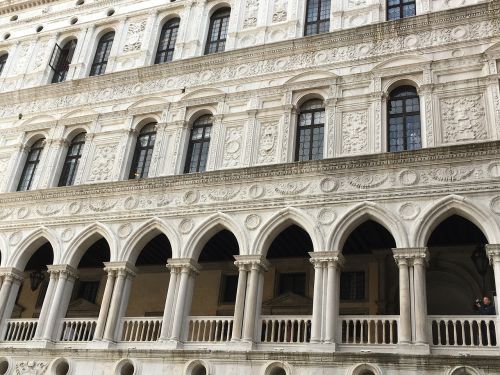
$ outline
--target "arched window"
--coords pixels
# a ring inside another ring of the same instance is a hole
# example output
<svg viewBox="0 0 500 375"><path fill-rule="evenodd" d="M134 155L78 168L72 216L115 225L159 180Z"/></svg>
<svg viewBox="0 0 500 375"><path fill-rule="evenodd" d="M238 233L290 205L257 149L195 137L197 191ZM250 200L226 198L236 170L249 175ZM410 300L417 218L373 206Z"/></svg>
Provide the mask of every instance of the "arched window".
<svg viewBox="0 0 500 375"><path fill-rule="evenodd" d="M413 150L422 148L421 137L420 110L419 97L415 87L411 86L402 86L393 90L390 94L388 102L388 143L390 152L396 151Z"/></svg>
<svg viewBox="0 0 500 375"><path fill-rule="evenodd" d="M191 132L185 167L185 173L203 172L206 170L206 166L208 155L212 125L212 115L203 115L194 122Z"/></svg>
<svg viewBox="0 0 500 375"><path fill-rule="evenodd" d="M32 145L28 153L24 168L16 191L25 191L30 190L40 159L45 143L45 139L40 139Z"/></svg>
<svg viewBox="0 0 500 375"><path fill-rule="evenodd" d="M1 75L6 64L7 58L8 58L8 54L6 53L0 56L0 75Z"/></svg>
<svg viewBox="0 0 500 375"><path fill-rule="evenodd" d="M164 24L162 28L159 41L155 60L155 64L157 64L172 61L177 37L178 33L180 20L177 18L169 21Z"/></svg>
<svg viewBox="0 0 500 375"><path fill-rule="evenodd" d="M331 0L308 0L307 3L306 13L305 28L304 34L305 36L328 32L330 24L330 16Z"/></svg>
<svg viewBox="0 0 500 375"><path fill-rule="evenodd" d="M90 76L95 76L104 74L106 69L107 64L115 35L115 31L111 31L102 36L97 46L93 62L91 68L90 72Z"/></svg>
<svg viewBox="0 0 500 375"><path fill-rule="evenodd" d="M205 54L210 54L224 51L228 29L228 27L231 9L229 8L223 8L213 13L210 19L210 22L206 46L205 49Z"/></svg>
<svg viewBox="0 0 500 375"><path fill-rule="evenodd" d="M67 74L69 70L69 65L71 64L73 56L77 43L77 39L73 39L69 41L61 48L56 44L49 64L53 71L52 83L56 83L65 81Z"/></svg>
<svg viewBox="0 0 500 375"><path fill-rule="evenodd" d="M134 179L147 178L152 157L156 136L156 123L149 123L142 128L138 136L130 172L129 179Z"/></svg>
<svg viewBox="0 0 500 375"><path fill-rule="evenodd" d="M387 20L394 20L414 16L416 15L416 4L415 0L387 0Z"/></svg>
<svg viewBox="0 0 500 375"><path fill-rule="evenodd" d="M62 170L61 175L58 186L69 186L73 185L76 175L85 142L86 133L84 132L75 136L72 140L69 146Z"/></svg>
<svg viewBox="0 0 500 375"><path fill-rule="evenodd" d="M298 116L298 124L296 142L296 151L295 160L297 161L316 160L323 158L323 142L324 134L325 112L324 106L322 101L317 99L309 100L301 106L299 115Z"/></svg>

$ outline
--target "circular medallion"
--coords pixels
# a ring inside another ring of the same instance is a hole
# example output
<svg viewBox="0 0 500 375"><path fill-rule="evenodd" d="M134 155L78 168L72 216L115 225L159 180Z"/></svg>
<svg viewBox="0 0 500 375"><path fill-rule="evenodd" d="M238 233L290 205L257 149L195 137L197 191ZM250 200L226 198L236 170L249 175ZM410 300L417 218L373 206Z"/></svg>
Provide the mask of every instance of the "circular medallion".
<svg viewBox="0 0 500 375"><path fill-rule="evenodd" d="M265 191L263 187L259 185L251 185L249 189L249 196L253 199L259 198L263 196Z"/></svg>
<svg viewBox="0 0 500 375"><path fill-rule="evenodd" d="M419 42L419 41L418 37L414 35L409 35L411 36L407 36L404 40L404 45L408 48L413 48L417 46Z"/></svg>
<svg viewBox="0 0 500 375"><path fill-rule="evenodd" d="M420 208L416 205L412 203L404 203L399 209L399 213L402 219L407 220L411 220L416 218L420 212Z"/></svg>
<svg viewBox="0 0 500 375"><path fill-rule="evenodd" d="M336 218L336 214L334 210L327 208L322 208L318 213L318 220L321 224L326 225L328 225L332 223Z"/></svg>
<svg viewBox="0 0 500 375"><path fill-rule="evenodd" d="M124 204L125 209L130 210L132 210L136 208L139 202L138 201L134 196L130 196L125 199Z"/></svg>
<svg viewBox="0 0 500 375"><path fill-rule="evenodd" d="M499 178L500 176L500 163L496 162L492 163L488 166L488 173L490 177L495 178Z"/></svg>
<svg viewBox="0 0 500 375"><path fill-rule="evenodd" d="M194 224L193 220L189 219L185 219L181 221L179 225L179 229L182 234L188 234L193 229L194 225Z"/></svg>
<svg viewBox="0 0 500 375"><path fill-rule="evenodd" d="M25 207L21 207L23 208L19 208L17 212L17 217L20 219L22 219L28 216L29 212L29 209Z"/></svg>
<svg viewBox="0 0 500 375"><path fill-rule="evenodd" d="M261 219L259 215L253 214L251 214L246 217L245 222L246 227L250 230L254 230L254 229L258 228L261 223Z"/></svg>
<svg viewBox="0 0 500 375"><path fill-rule="evenodd" d="M328 177L323 179L320 182L320 188L322 192L327 193L332 192L338 189L338 183L334 178Z"/></svg>
<svg viewBox="0 0 500 375"><path fill-rule="evenodd" d="M196 191L189 191L185 193L183 199L185 204L191 204L196 203L199 199L199 193Z"/></svg>
<svg viewBox="0 0 500 375"><path fill-rule="evenodd" d="M490 207L493 212L497 214L500 214L500 196L496 196L498 197L493 198L490 203Z"/></svg>
<svg viewBox="0 0 500 375"><path fill-rule="evenodd" d="M64 242L68 242L73 238L74 234L74 230L71 228L67 228L62 232L61 237Z"/></svg>
<svg viewBox="0 0 500 375"><path fill-rule="evenodd" d="M417 172L410 170L403 170L399 175L399 180L401 184L405 186L409 186L417 184L419 180L419 176Z"/></svg>
<svg viewBox="0 0 500 375"><path fill-rule="evenodd" d="M78 202L73 202L69 204L68 209L69 213L73 214L77 214L81 209L81 204Z"/></svg>
<svg viewBox="0 0 500 375"><path fill-rule="evenodd" d="M121 225L120 225L117 232L118 236L123 239L128 237L132 231L133 228L131 224L129 223L125 223Z"/></svg>

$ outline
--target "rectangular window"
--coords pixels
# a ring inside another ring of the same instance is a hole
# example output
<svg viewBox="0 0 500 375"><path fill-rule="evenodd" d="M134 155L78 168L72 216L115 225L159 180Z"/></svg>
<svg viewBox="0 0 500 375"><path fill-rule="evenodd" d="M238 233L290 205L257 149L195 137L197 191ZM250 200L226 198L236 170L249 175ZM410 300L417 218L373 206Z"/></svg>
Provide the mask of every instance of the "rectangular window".
<svg viewBox="0 0 500 375"><path fill-rule="evenodd" d="M220 299L220 303L235 303L236 299L237 290L238 282L238 275L222 275L221 288Z"/></svg>
<svg viewBox="0 0 500 375"><path fill-rule="evenodd" d="M99 286L100 282L98 281L80 281L78 286L77 293L75 297L75 299L79 299L81 298L93 303L96 303Z"/></svg>
<svg viewBox="0 0 500 375"><path fill-rule="evenodd" d="M358 272L342 272L340 279L340 300L361 300L365 299L365 274L362 270Z"/></svg>
<svg viewBox="0 0 500 375"><path fill-rule="evenodd" d="M278 294L281 295L288 292L303 296L306 296L306 273L280 273L278 281Z"/></svg>

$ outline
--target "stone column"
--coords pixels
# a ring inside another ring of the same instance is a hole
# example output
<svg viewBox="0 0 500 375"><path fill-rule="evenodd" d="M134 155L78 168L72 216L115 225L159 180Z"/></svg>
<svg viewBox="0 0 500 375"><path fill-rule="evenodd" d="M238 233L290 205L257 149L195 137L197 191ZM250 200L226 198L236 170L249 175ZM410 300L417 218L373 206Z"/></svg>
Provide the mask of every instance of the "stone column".
<svg viewBox="0 0 500 375"><path fill-rule="evenodd" d="M163 318L162 323L162 328L160 336L160 341L168 341L171 333L172 326L174 302L176 295L177 288L179 279L179 272L178 268L172 267L171 265L167 265L170 271L170 277L166 299Z"/></svg>
<svg viewBox="0 0 500 375"><path fill-rule="evenodd" d="M168 264L172 267L178 269L178 281L177 294L173 308L174 314L172 320L172 326L170 340L176 342L180 342L183 336L183 329L186 328L184 323L190 311L192 296L188 295L189 293L193 291L192 284L194 280L192 280L199 271L198 263L191 259L185 258L183 259L170 259Z"/></svg>
<svg viewBox="0 0 500 375"><path fill-rule="evenodd" d="M500 244L487 244L486 247L486 251L491 264L493 268L496 291L497 300L496 302L500 301ZM500 306L495 306L497 315L500 319ZM498 327L498 331L500 331L500 327ZM500 337L498 334L497 333L497 337Z"/></svg>
<svg viewBox="0 0 500 375"><path fill-rule="evenodd" d="M103 341L116 342L116 337L117 327L121 318L121 314L123 313L123 301L126 300L127 294L127 284L130 277L135 276L135 267L127 262L115 262L111 263L107 263L106 266L114 269L117 275L111 299L103 337Z"/></svg>
<svg viewBox="0 0 500 375"><path fill-rule="evenodd" d="M426 268L428 260L428 253L427 248L417 248L412 249L413 253L414 284L413 297L415 305L414 312L415 310L415 335L414 342L417 344L428 344L427 333L427 309L426 286Z"/></svg>
<svg viewBox="0 0 500 375"><path fill-rule="evenodd" d="M330 256L327 259L327 291L326 295L325 338L325 342L330 343L335 343L337 336L336 328L339 327L340 284L340 269L344 263L344 257L338 252L332 252Z"/></svg>
<svg viewBox="0 0 500 375"><path fill-rule="evenodd" d="M48 310L47 318L42 337L43 340L52 341L56 333L62 313L65 315L69 301L68 299L64 298L67 293L67 289L68 285L72 290L73 283L76 278L76 270L72 267L68 265L49 265L48 267L50 274L57 273L57 282L53 296L50 300L46 299L44 301L44 306L47 302L50 306Z"/></svg>
<svg viewBox="0 0 500 375"><path fill-rule="evenodd" d="M3 332L3 327L5 327L6 320L10 318L15 301L18 291L20 285L23 279L23 275L21 271L15 268L6 267L4 268L0 268L0 276L2 280L2 284L0 290L0 332Z"/></svg>
<svg viewBox="0 0 500 375"><path fill-rule="evenodd" d="M51 302L53 299L57 283L58 278L58 274L57 270L51 269L49 268L48 272L50 276L49 277L49 282L40 313L39 316L36 331L34 335L34 340L39 340L43 338L45 325L48 318L48 314L51 307Z"/></svg>
<svg viewBox="0 0 500 375"><path fill-rule="evenodd" d="M232 341L237 341L241 340L245 305L246 294L247 284L248 268L246 263L241 261L236 261L235 264L239 269L239 273L235 306L232 336Z"/></svg>
<svg viewBox="0 0 500 375"><path fill-rule="evenodd" d="M259 292L262 288L263 280L262 275L264 271L267 271L268 267L268 263L261 255L254 256L243 256L248 265L249 269L249 274L245 299L245 305L243 315L242 340L248 342L255 342L256 324L257 320L260 315L262 300L262 296ZM238 260L243 260L241 255Z"/></svg>
<svg viewBox="0 0 500 375"><path fill-rule="evenodd" d="M399 268L400 310L400 315L398 331L398 338L399 344L409 344L411 341L411 336L410 293L410 284L409 275L408 260L404 253L400 253L400 249L393 249L394 257Z"/></svg>
<svg viewBox="0 0 500 375"><path fill-rule="evenodd" d="M97 341L102 340L105 326L106 324L110 304L113 292L116 277L116 273L115 269L106 266L103 270L107 272L107 278L104 292L101 304L97 323L93 339ZM109 264L108 262L104 265Z"/></svg>
<svg viewBox="0 0 500 375"><path fill-rule="evenodd" d="M323 323L323 295L324 275L327 271L325 273L325 262L320 258L315 258L315 253L311 252L310 254L311 258L310 260L314 267L314 283L313 306L312 320L311 335L311 343L317 343L322 341L322 334L321 334Z"/></svg>

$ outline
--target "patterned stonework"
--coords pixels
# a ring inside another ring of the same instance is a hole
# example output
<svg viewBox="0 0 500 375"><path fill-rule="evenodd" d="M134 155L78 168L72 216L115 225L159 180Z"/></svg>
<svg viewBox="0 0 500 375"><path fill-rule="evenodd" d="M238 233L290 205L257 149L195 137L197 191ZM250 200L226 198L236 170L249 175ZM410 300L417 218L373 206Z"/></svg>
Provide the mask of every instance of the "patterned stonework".
<svg viewBox="0 0 500 375"><path fill-rule="evenodd" d="M89 181L96 182L107 181L112 177L113 173L113 169L117 151L118 145L116 144L108 144L104 145L100 145L96 147L93 160L92 161L90 173L88 179Z"/></svg>
<svg viewBox="0 0 500 375"><path fill-rule="evenodd" d="M342 112L342 152L345 154L357 154L367 152L368 142L368 125L367 123L368 119L366 111L354 111L350 112Z"/></svg>
<svg viewBox="0 0 500 375"><path fill-rule="evenodd" d="M477 94L460 97L441 99L441 107L443 134L443 141L446 143L465 142L467 141L482 140L487 138L486 124L484 102L482 95Z"/></svg>
<svg viewBox="0 0 500 375"><path fill-rule="evenodd" d="M244 15L243 28L248 28L256 26L257 22L258 13L259 7L259 0L246 0L245 5L245 11Z"/></svg>
<svg viewBox="0 0 500 375"><path fill-rule="evenodd" d="M126 41L122 52L131 52L140 49L146 25L146 20L139 20L141 21L131 22L128 27Z"/></svg>

